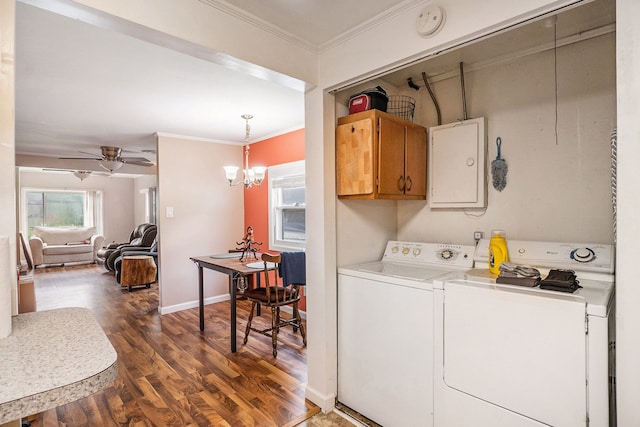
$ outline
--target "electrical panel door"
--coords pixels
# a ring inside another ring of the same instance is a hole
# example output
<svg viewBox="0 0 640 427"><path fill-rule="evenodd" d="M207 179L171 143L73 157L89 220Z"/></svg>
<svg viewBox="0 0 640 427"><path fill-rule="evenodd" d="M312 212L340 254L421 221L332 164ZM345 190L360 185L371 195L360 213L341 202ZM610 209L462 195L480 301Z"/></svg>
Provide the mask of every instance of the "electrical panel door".
<svg viewBox="0 0 640 427"><path fill-rule="evenodd" d="M477 118L429 128L429 196L431 208L486 208L487 193L486 174L486 152L487 148L486 123L485 118Z"/></svg>

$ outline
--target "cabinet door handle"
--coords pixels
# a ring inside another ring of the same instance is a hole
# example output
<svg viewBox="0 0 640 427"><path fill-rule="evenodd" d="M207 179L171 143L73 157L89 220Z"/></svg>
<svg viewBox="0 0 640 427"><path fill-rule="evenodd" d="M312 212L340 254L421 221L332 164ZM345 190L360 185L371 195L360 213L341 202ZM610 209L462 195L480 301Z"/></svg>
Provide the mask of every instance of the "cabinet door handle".
<svg viewBox="0 0 640 427"><path fill-rule="evenodd" d="M407 188L406 187L406 191L411 191L412 187L412 180L410 176L409 175L406 179L406 180L408 183L409 184Z"/></svg>
<svg viewBox="0 0 640 427"><path fill-rule="evenodd" d="M404 191L406 184L406 182L404 176L400 176L398 182L399 189L402 191Z"/></svg>

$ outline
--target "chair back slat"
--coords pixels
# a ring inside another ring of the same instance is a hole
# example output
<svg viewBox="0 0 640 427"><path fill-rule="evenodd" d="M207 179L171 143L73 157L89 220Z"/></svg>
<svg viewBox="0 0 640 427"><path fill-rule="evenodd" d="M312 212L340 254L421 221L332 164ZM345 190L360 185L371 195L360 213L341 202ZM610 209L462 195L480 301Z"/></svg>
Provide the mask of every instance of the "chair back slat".
<svg viewBox="0 0 640 427"><path fill-rule="evenodd" d="M267 253L263 253L261 258L264 264L263 274L265 278L266 296L268 301L274 301L276 305L288 304L293 302L299 300L299 288L297 284L284 284L280 275L281 255L276 255ZM268 263L273 263L276 267L270 269Z"/></svg>

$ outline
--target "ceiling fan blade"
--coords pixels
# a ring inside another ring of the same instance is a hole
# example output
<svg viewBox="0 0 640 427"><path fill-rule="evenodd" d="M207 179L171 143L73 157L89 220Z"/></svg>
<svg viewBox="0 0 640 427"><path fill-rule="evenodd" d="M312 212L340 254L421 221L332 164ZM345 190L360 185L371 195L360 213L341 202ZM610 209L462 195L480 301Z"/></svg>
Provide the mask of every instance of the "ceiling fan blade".
<svg viewBox="0 0 640 427"><path fill-rule="evenodd" d="M124 162L123 163L134 165L142 166L146 167L150 167L154 165L153 163L145 159L144 158L145 161L135 161L120 159Z"/></svg>
<svg viewBox="0 0 640 427"><path fill-rule="evenodd" d="M151 161L145 158L141 157L121 157L120 160L127 163L138 162L148 163L152 163Z"/></svg>
<svg viewBox="0 0 640 427"><path fill-rule="evenodd" d="M60 157L57 159L62 159L66 160L69 159L86 160L104 160L101 158L97 158L79 157Z"/></svg>
<svg viewBox="0 0 640 427"><path fill-rule="evenodd" d="M78 151L79 153L87 155L93 157L95 157L100 156L98 154L85 152L83 151ZM103 157L99 158L102 159L102 158Z"/></svg>

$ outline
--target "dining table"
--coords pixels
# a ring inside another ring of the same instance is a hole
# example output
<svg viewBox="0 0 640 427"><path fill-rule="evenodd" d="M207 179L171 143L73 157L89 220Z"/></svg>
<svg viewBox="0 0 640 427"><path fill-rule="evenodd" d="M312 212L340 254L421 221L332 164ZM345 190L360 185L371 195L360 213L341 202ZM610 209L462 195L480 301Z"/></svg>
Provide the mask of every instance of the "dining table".
<svg viewBox="0 0 640 427"><path fill-rule="evenodd" d="M197 265L198 269L199 303L199 327L201 332L205 330L204 311L204 269L216 271L227 275L229 279L230 307L230 323L231 327L230 336L230 342L231 352L237 352L236 338L237 328L236 322L237 318L237 298L243 294L237 290L240 285L245 289L253 285L260 286L260 278L258 273L264 269L264 261L259 261L260 254L256 255L258 260L240 260L242 254L237 252L230 252L221 254L202 256L189 257ZM273 269L274 265L268 265L268 269Z"/></svg>

